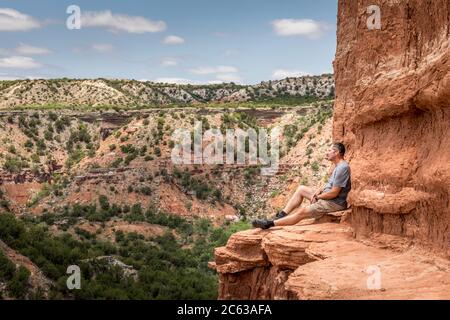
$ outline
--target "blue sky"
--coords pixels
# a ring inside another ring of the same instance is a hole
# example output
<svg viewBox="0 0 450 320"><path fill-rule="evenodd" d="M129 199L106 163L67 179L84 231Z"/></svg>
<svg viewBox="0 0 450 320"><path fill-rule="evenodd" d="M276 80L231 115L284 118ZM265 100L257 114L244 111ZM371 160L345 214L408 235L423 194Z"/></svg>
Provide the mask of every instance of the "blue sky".
<svg viewBox="0 0 450 320"><path fill-rule="evenodd" d="M278 1L258 0L223 1L205 0L108 0L93 1L83 0L0 0L0 79L31 78L57 78L61 77L78 78L121 78L182 83L216 83L233 81L237 83L253 84L268 80L305 74L319 74L331 72L336 43L336 23L337 1L329 0L282 0ZM69 30L65 24L69 16L66 12L69 5L77 5L81 10L81 29Z"/></svg>

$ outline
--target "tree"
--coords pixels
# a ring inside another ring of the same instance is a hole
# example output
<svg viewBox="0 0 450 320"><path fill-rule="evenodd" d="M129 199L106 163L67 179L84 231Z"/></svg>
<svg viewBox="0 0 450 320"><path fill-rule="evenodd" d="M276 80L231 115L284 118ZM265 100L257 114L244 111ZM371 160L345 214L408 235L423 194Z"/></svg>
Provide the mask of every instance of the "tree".
<svg viewBox="0 0 450 320"><path fill-rule="evenodd" d="M104 195L100 195L98 201L99 199L99 204L101 209L105 211L108 211L110 208L110 206L108 198Z"/></svg>
<svg viewBox="0 0 450 320"><path fill-rule="evenodd" d="M0 281L3 280L10 280L13 276L15 272L15 265L5 256L3 252L0 251Z"/></svg>
<svg viewBox="0 0 450 320"><path fill-rule="evenodd" d="M21 265L12 278L9 282L7 286L8 291L12 294L11 295L19 299L24 299L28 290L28 282L30 274L29 270L22 266Z"/></svg>

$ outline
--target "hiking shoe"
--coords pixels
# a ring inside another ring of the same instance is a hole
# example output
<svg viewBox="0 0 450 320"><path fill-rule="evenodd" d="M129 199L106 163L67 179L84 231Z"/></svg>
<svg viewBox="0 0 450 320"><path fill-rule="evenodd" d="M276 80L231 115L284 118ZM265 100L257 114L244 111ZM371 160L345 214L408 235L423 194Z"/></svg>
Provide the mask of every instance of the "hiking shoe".
<svg viewBox="0 0 450 320"><path fill-rule="evenodd" d="M254 228L260 228L264 230L268 229L274 226L274 222L271 220L267 220L257 219L253 221L252 224Z"/></svg>
<svg viewBox="0 0 450 320"><path fill-rule="evenodd" d="M279 211L281 212L278 212L275 216L274 220L278 220L283 218L287 216L287 214L283 211Z"/></svg>

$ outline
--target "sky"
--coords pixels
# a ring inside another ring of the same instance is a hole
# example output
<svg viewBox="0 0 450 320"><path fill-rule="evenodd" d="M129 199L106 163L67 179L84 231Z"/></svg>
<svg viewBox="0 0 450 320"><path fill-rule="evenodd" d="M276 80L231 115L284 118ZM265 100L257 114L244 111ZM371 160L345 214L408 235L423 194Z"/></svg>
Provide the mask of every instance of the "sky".
<svg viewBox="0 0 450 320"><path fill-rule="evenodd" d="M311 74L332 73L332 62L335 56L337 0L229 0L225 1L209 0L47 0L0 0L0 80L35 78L100 78L130 79L161 82L202 84L232 82L243 84L254 84L264 81Z"/></svg>

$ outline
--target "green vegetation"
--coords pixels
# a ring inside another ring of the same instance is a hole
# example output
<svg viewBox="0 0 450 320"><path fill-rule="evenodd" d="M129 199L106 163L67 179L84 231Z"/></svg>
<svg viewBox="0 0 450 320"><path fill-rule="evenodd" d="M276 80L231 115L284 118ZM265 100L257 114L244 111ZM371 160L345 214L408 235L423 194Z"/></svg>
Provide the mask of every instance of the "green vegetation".
<svg viewBox="0 0 450 320"><path fill-rule="evenodd" d="M1 250L0 253L0 282L6 283L6 289L9 296L19 299L25 298L28 290L28 281L30 273L26 268L22 266L16 267L5 255Z"/></svg>
<svg viewBox="0 0 450 320"><path fill-rule="evenodd" d="M75 149L77 150L72 150L69 154L69 156L66 162L66 167L69 168L70 168L81 161L85 156L85 152L84 151L80 149Z"/></svg>
<svg viewBox="0 0 450 320"><path fill-rule="evenodd" d="M311 168L314 172L318 172L320 167L319 166L318 162L314 161L316 162L314 162L311 164Z"/></svg>
<svg viewBox="0 0 450 320"><path fill-rule="evenodd" d="M3 166L4 170L5 170L12 173L19 173L22 169L27 168L28 168L28 163L25 161L17 157L12 157L8 156L7 155L6 160Z"/></svg>
<svg viewBox="0 0 450 320"><path fill-rule="evenodd" d="M297 144L299 140L303 138L308 131L318 123L318 131L320 132L326 120L332 117L332 109L327 107L319 107L319 105L316 105L317 109L315 109L313 113L301 118L294 123L285 126L283 132L285 139L285 153L289 152L289 150ZM307 156L311 155L313 150L309 146L306 152Z"/></svg>
<svg viewBox="0 0 450 320"><path fill-rule="evenodd" d="M193 192L198 199L203 200L209 199L213 202L217 201L222 202L222 196L221 191L211 186L206 182L200 178L192 177L191 176L190 172L186 171L181 171L177 168L175 168L173 173L174 177L178 180L182 187L191 192Z"/></svg>
<svg viewBox="0 0 450 320"><path fill-rule="evenodd" d="M81 123L76 131L72 131L68 141L67 144L67 148L68 150L72 149L75 144L80 142L84 142L85 144L89 144L91 141L91 136L88 131L86 125L82 124Z"/></svg>
<svg viewBox="0 0 450 320"><path fill-rule="evenodd" d="M78 163L87 155L93 158L94 154L94 147L92 143L92 138L90 134L86 125L81 122L78 126L77 130L71 130L69 138L66 144L66 146L69 156L66 162L66 167L70 168Z"/></svg>
<svg viewBox="0 0 450 320"><path fill-rule="evenodd" d="M292 106L305 105L310 104L314 102L321 101L321 100L314 96L291 96L286 94L286 95L282 94L282 95L275 97L263 97L257 98L255 102L261 104L263 103L268 104L272 106ZM326 98L329 99L333 99L333 96Z"/></svg>
<svg viewBox="0 0 450 320"><path fill-rule="evenodd" d="M254 128L252 129L258 130L259 126L256 119L252 116L244 112L234 112L230 113L225 113L222 117L222 121L221 130L224 134L226 129L233 129L237 127L243 129Z"/></svg>
<svg viewBox="0 0 450 320"><path fill-rule="evenodd" d="M40 219L44 224L37 224L36 221L18 220L11 214L0 214L0 236L9 246L30 258L55 284L51 291L50 298L58 299L72 297L79 299L217 299L217 278L216 273L207 267L207 263L213 259L213 248L224 245L232 233L250 228L249 223L241 222L216 228L207 220L199 219L191 222L182 218L149 210L143 213L139 205L131 207L130 218L142 215L146 221L166 226L180 234L182 239L178 239L169 231L162 236L154 237L149 241L142 236L134 233L115 232L115 244L97 240L95 236L77 229L80 241L66 233L60 236L52 236L46 226L54 221L55 215L45 215ZM13 267L0 256L0 277L11 280L10 291L18 297L25 296L27 274L24 270L19 270L14 273ZM82 273L81 290L69 291L66 286L66 267L74 264L80 266ZM112 256L135 269L137 273L136 277L126 274L120 267L109 265L106 261L96 258L101 256ZM103 209L111 209L107 200L103 196L100 205ZM189 244L188 248L183 246Z"/></svg>
<svg viewBox="0 0 450 320"><path fill-rule="evenodd" d="M32 207L39 203L38 202L52 194L56 196L60 196L62 192L61 190L62 190L68 186L69 182L70 181L66 178L62 178L59 176L55 175L54 180L52 184L44 183L41 190L37 193L27 205L28 207Z"/></svg>

